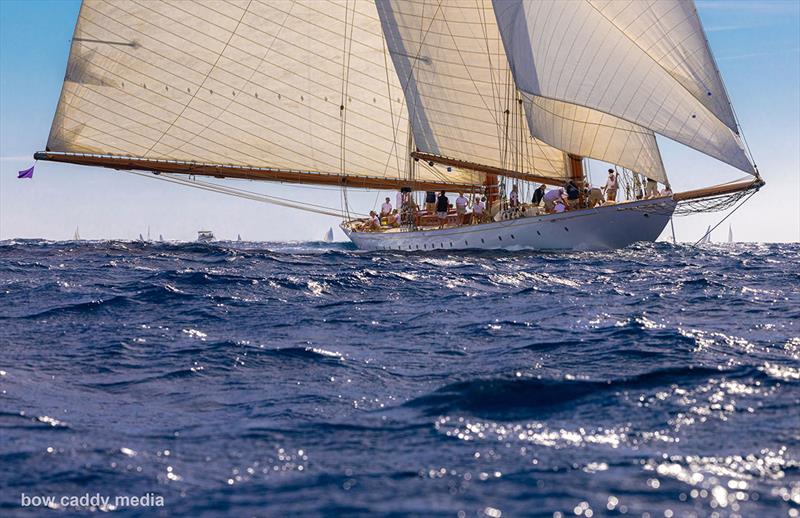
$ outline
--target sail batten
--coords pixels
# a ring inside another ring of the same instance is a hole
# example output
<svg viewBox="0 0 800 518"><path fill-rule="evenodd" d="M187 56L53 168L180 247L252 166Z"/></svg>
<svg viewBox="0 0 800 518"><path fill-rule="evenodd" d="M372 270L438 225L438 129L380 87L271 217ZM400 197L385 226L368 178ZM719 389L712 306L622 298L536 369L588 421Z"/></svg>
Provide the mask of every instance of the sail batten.
<svg viewBox="0 0 800 518"><path fill-rule="evenodd" d="M579 0L568 2L553 0L494 0L495 14L518 87L527 94L582 106L648 129L684 144L751 174L755 172L738 135L729 102L692 3L679 0L662 0L658 2L616 2L600 0Z"/></svg>

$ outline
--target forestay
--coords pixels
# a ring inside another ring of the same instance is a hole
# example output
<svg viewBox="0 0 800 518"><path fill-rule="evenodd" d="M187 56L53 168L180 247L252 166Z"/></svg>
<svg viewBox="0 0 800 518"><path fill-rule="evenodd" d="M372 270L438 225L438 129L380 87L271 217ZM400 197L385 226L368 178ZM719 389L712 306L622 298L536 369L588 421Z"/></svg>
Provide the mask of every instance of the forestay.
<svg viewBox="0 0 800 518"><path fill-rule="evenodd" d="M679 0L620 2L593 0L560 1L556 0L493 0L500 30L518 87L528 94L579 105L606 113L652 130L698 150L751 174L755 172L743 149L723 86L692 3Z"/></svg>
<svg viewBox="0 0 800 518"><path fill-rule="evenodd" d="M389 57L374 3L368 0L338 1L245 0L230 2L205 2L113 0L84 0L72 43L65 81L48 142L48 150L308 171L353 176L399 179L405 178L408 118L402 89ZM482 184L482 174L421 168L415 177L445 183Z"/></svg>

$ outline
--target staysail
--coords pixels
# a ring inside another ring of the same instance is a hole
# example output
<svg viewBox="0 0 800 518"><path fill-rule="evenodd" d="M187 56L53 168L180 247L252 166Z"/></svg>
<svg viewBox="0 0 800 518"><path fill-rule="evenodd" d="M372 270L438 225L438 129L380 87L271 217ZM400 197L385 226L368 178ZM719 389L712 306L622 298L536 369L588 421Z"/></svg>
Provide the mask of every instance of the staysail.
<svg viewBox="0 0 800 518"><path fill-rule="evenodd" d="M394 188L406 181L406 140L408 117L402 88L389 56L373 1L253 0L246 2L138 2L131 0L84 0L76 27L62 93L43 158L115 167L315 183L343 183L381 188ZM416 180L438 185L479 185L484 181L482 173L429 167L418 169Z"/></svg>
<svg viewBox="0 0 800 518"><path fill-rule="evenodd" d="M530 95L578 105L605 113L671 138L751 174L756 174L738 135L729 100L715 66L693 3L680 0L662 0L658 2L614 2L606 0L579 0L570 2L554 0L494 0L495 14L518 88Z"/></svg>
<svg viewBox="0 0 800 518"><path fill-rule="evenodd" d="M540 176L562 178L567 176L563 152L531 137L516 96L516 90L496 23L491 0L463 1L410 2L399 0L376 0L377 6L390 52L406 96L416 147L423 153L454 158L491 167L528 171Z"/></svg>

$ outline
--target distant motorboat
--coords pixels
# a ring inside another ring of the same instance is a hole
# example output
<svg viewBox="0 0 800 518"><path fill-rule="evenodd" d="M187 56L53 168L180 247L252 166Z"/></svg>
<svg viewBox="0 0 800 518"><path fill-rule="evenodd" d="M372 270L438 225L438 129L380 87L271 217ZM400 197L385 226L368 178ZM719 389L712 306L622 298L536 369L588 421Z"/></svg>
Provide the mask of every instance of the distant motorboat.
<svg viewBox="0 0 800 518"><path fill-rule="evenodd" d="M198 233L197 241L205 243L214 241L215 237L212 231L208 230L199 230Z"/></svg>
<svg viewBox="0 0 800 518"><path fill-rule="evenodd" d="M333 242L334 239L333 230L331 226L323 238L324 243L325 242Z"/></svg>

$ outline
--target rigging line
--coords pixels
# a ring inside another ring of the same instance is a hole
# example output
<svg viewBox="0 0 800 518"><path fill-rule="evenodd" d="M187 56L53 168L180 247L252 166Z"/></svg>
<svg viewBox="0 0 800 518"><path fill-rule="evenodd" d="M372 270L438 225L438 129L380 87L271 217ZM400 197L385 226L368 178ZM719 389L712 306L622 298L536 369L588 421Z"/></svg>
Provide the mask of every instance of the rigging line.
<svg viewBox="0 0 800 518"><path fill-rule="evenodd" d="M721 220L712 228L707 231L704 235L692 245L695 246L708 236L708 235L720 225L747 202L750 198L758 192L757 188L749 195L737 206L728 214Z"/></svg>
<svg viewBox="0 0 800 518"><path fill-rule="evenodd" d="M246 84L239 90L244 90L245 87L253 84L253 77L259 70L264 63L265 59L272 49L274 44L277 40L285 26L294 7L296 2L290 6L289 10L280 26L274 35L269 45L260 57L258 65L250 68L250 74L246 81ZM218 121L223 115L228 114L228 110L233 102L233 98L229 98L224 108L215 116L209 121L203 123L203 129L199 130L194 130L191 132L195 135L189 141L172 148L168 152L164 152L163 155L170 155L179 150L183 151L184 146L188 145L192 145L196 137L200 135L214 123Z"/></svg>
<svg viewBox="0 0 800 518"><path fill-rule="evenodd" d="M230 35L225 45L218 55L212 67L209 69L201 83L201 87L195 90L195 92L189 100L184 106L181 112L173 121L170 125L150 147L144 154L143 156L147 156L152 151L154 147L160 143L162 139L172 128L177 121L178 121L194 99L208 79L212 71L216 69L218 63L237 31L244 17L247 13L253 0L250 0L244 9L240 18L236 26Z"/></svg>
<svg viewBox="0 0 800 518"><path fill-rule="evenodd" d="M244 199L291 208L313 213L336 217L341 217L341 212L329 207L320 206L315 204L301 204L280 198L274 197L253 192L230 188L223 186L196 180L190 180L178 178L164 174L157 175L143 172L120 170L122 172L147 178L156 179L176 184L216 193L228 195Z"/></svg>

